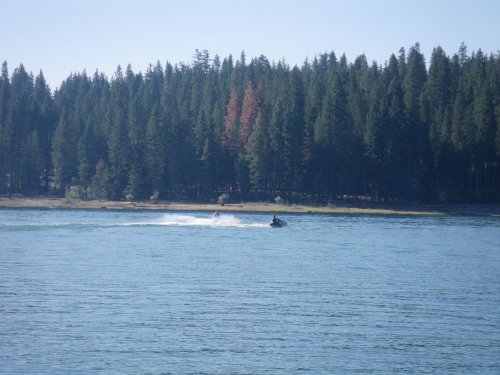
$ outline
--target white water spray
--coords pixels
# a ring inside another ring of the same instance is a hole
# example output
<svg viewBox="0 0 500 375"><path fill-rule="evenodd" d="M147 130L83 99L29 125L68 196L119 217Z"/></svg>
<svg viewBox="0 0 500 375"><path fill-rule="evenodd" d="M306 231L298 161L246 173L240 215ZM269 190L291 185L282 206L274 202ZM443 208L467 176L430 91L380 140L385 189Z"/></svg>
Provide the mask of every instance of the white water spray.
<svg viewBox="0 0 500 375"><path fill-rule="evenodd" d="M32 229L47 228L57 228L62 229L81 228L85 229L94 228L146 226L187 226L210 227L225 227L248 228L253 227L258 228L269 227L268 224L252 222L240 219L231 214L222 214L218 216L183 214L165 214L160 217L147 219L143 221L124 222L114 221L97 222L87 221L77 222L70 220L61 222L49 221L24 222L4 223L0 223L0 226L15 228L15 227Z"/></svg>
<svg viewBox="0 0 500 375"><path fill-rule="evenodd" d="M200 226L223 227L238 227L242 228L247 227L267 227L267 225L260 223L245 223L233 215L225 215L206 217L199 217L191 215L181 214L165 214L161 219L155 222L147 223L149 225L179 226Z"/></svg>

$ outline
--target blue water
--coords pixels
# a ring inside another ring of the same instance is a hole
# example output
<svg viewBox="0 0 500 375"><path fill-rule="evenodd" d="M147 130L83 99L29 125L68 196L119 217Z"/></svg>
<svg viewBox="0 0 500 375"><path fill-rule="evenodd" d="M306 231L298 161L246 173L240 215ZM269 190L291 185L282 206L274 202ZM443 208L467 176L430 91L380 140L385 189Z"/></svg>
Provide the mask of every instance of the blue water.
<svg viewBox="0 0 500 375"><path fill-rule="evenodd" d="M224 214L217 220L206 213L124 212L69 210L4 210L0 210L0 374L70 374L87 373L126 374L455 374L500 374L500 217L440 217L283 215L290 225L279 229L269 227L270 214Z"/></svg>

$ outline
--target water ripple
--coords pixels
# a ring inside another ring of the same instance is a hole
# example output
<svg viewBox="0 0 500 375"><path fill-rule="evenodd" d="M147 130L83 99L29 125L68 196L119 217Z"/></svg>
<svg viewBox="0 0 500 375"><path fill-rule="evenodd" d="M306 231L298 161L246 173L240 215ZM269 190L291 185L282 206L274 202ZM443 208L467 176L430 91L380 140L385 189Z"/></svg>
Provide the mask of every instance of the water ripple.
<svg viewBox="0 0 500 375"><path fill-rule="evenodd" d="M289 227L268 230L269 215L250 214L230 215L219 222L205 213L167 214L128 212L110 212L13 210L0 212L0 373L68 374L72 373L227 374L326 373L360 374L404 373L409 374L500 374L500 253L496 245L500 234L500 218L425 218L298 215L286 217Z"/></svg>

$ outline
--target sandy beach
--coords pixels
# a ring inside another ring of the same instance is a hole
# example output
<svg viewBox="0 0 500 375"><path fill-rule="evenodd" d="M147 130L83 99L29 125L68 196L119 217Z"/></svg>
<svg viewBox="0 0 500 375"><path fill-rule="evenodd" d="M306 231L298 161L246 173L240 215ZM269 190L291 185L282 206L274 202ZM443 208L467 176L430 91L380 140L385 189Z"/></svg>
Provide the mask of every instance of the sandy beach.
<svg viewBox="0 0 500 375"><path fill-rule="evenodd" d="M0 200L0 208L36 208L59 209L98 209L121 210L145 210L178 211L260 212L279 213L312 213L335 214L369 214L392 215L434 215L457 214L482 215L496 216L500 214L500 205L466 205L418 206L397 205L393 206L363 203L342 202L335 205L321 206L288 205L282 204L246 202L242 203L232 203L223 205L217 204L188 203L180 202L161 201L156 203L149 201L94 201L72 200L61 198L38 197L34 198L20 197L11 198L3 196Z"/></svg>

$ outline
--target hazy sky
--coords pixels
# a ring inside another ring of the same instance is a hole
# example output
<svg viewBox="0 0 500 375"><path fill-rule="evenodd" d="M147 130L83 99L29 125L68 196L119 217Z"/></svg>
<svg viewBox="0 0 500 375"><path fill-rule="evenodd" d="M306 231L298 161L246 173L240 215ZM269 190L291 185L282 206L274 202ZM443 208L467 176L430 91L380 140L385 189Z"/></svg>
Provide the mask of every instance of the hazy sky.
<svg viewBox="0 0 500 375"><path fill-rule="evenodd" d="M370 61L384 62L402 47L407 49L418 41L426 58L430 59L432 49L439 45L450 55L456 53L462 41L466 44L469 53L480 48L488 54L500 51L500 0L329 0L280 1L266 0L179 0L175 1L145 0L0 0L0 61L7 60L10 74L21 63L36 75L41 70L53 90L72 72L81 72L85 69L92 75L97 69L110 77L119 63L124 67L130 63L135 72L144 71L150 63L181 62L191 63L195 49L208 49L212 56L218 54L221 59L231 54L237 59L243 49L248 61L253 57L264 55L272 62L283 58L291 65L301 65L307 57L311 58L320 53L334 51L339 56L345 53L350 63L363 52Z"/></svg>

